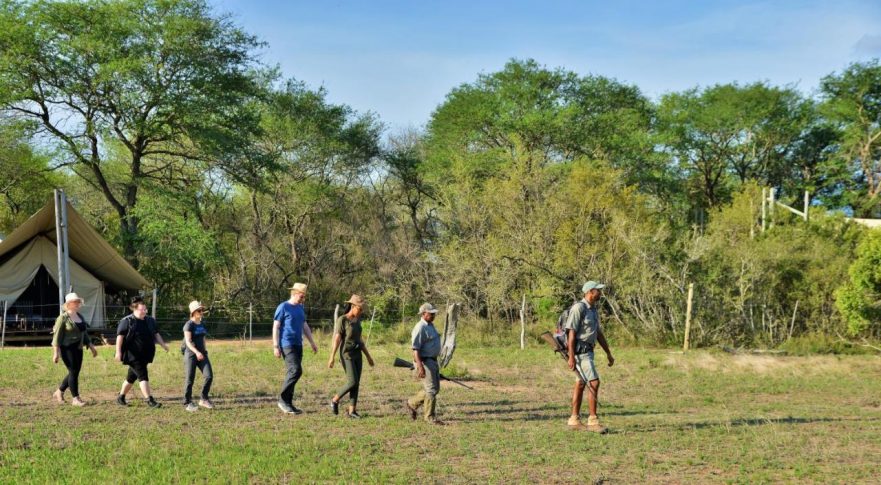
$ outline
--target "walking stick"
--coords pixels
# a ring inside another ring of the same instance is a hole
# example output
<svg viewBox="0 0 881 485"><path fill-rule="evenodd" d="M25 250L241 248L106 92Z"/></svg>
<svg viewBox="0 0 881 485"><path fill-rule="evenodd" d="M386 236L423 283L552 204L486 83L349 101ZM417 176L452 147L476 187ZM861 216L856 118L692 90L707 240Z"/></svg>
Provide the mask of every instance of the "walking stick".
<svg viewBox="0 0 881 485"><path fill-rule="evenodd" d="M377 308L373 308L370 323L368 330L367 337L365 340L365 344L370 341L369 340L370 334L373 326L376 309Z"/></svg>

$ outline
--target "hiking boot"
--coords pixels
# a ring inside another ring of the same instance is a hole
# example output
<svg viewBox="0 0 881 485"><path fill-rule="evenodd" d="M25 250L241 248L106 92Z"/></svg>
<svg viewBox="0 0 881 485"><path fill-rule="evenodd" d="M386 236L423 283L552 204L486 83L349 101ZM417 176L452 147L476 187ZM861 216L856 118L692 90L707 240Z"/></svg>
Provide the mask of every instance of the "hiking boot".
<svg viewBox="0 0 881 485"><path fill-rule="evenodd" d="M405 405L409 413L411 418L413 421L417 420L418 416L418 410L410 406L409 401L405 401Z"/></svg>
<svg viewBox="0 0 881 485"><path fill-rule="evenodd" d="M567 422L567 425L570 430L577 431L582 431L587 430L587 426L583 424L578 416L571 416Z"/></svg>
<svg viewBox="0 0 881 485"><path fill-rule="evenodd" d="M339 401L336 402L332 400L330 402L330 406L331 410L334 415L338 415L339 411Z"/></svg>
<svg viewBox="0 0 881 485"><path fill-rule="evenodd" d="M185 405L185 410L189 412L193 412L198 411L199 407L195 404L191 402L190 402Z"/></svg>
<svg viewBox="0 0 881 485"><path fill-rule="evenodd" d="M86 405L86 404L81 398L77 396L72 399L71 403L73 406L82 407Z"/></svg>
<svg viewBox="0 0 881 485"><path fill-rule="evenodd" d="M53 398L59 403L64 403L64 393L59 389L52 393Z"/></svg>
<svg viewBox="0 0 881 485"><path fill-rule="evenodd" d="M207 409L213 409L215 408L214 404L209 400L211 399L200 399L198 405L198 406L203 407Z"/></svg>
<svg viewBox="0 0 881 485"><path fill-rule="evenodd" d="M347 416L352 419L361 419L362 417L356 412L347 412Z"/></svg>
<svg viewBox="0 0 881 485"><path fill-rule="evenodd" d="M604 434L608 431L605 427L601 425L597 417L595 416L590 416L586 427L587 431L588 431L600 434Z"/></svg>
<svg viewBox="0 0 881 485"><path fill-rule="evenodd" d="M290 407L293 414L298 415L303 414L303 412L299 407L298 409L295 405L291 404Z"/></svg>
<svg viewBox="0 0 881 485"><path fill-rule="evenodd" d="M277 403L279 408L283 413L288 414L296 414L292 406L281 400Z"/></svg>
<svg viewBox="0 0 881 485"><path fill-rule="evenodd" d="M128 406L128 404L126 401L125 395L121 394L117 396L116 403L121 406Z"/></svg>
<svg viewBox="0 0 881 485"><path fill-rule="evenodd" d="M158 402L151 396L147 399L147 403L149 407L156 409L160 408L162 405Z"/></svg>

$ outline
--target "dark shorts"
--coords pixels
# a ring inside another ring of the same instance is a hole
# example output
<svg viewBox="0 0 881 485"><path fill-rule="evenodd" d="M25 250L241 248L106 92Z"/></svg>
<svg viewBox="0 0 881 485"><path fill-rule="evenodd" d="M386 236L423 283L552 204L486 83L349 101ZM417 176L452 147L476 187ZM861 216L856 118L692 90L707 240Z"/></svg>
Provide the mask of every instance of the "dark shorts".
<svg viewBox="0 0 881 485"><path fill-rule="evenodd" d="M135 381L148 382L149 380L147 365L146 363L133 362L129 364L129 369L126 377L126 381L132 385Z"/></svg>

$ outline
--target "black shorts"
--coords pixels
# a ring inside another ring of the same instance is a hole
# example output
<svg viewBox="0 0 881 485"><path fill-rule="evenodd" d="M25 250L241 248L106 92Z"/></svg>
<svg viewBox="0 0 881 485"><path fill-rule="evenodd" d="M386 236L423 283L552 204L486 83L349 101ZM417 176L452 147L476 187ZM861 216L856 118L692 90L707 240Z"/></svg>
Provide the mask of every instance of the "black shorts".
<svg viewBox="0 0 881 485"><path fill-rule="evenodd" d="M143 382L148 382L149 380L147 364L143 363L131 363L126 377L126 381L132 385L136 380Z"/></svg>

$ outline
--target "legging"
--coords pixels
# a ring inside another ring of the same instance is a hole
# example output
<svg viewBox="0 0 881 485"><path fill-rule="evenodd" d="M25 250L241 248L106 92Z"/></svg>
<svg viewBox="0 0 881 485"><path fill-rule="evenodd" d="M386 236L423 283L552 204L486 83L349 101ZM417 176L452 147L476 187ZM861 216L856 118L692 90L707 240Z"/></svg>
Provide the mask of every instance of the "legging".
<svg viewBox="0 0 881 485"><path fill-rule="evenodd" d="M347 378L347 382L337 393L340 399L348 393L353 407L357 404L362 370L362 354L360 350L351 355L345 354L342 360L344 365Z"/></svg>
<svg viewBox="0 0 881 485"><path fill-rule="evenodd" d="M79 375L81 370L83 359L83 350L77 343L69 346L61 346L60 349L61 358L67 369L68 373L61 382L59 386L59 391L64 392L69 388L73 397L79 397Z"/></svg>

